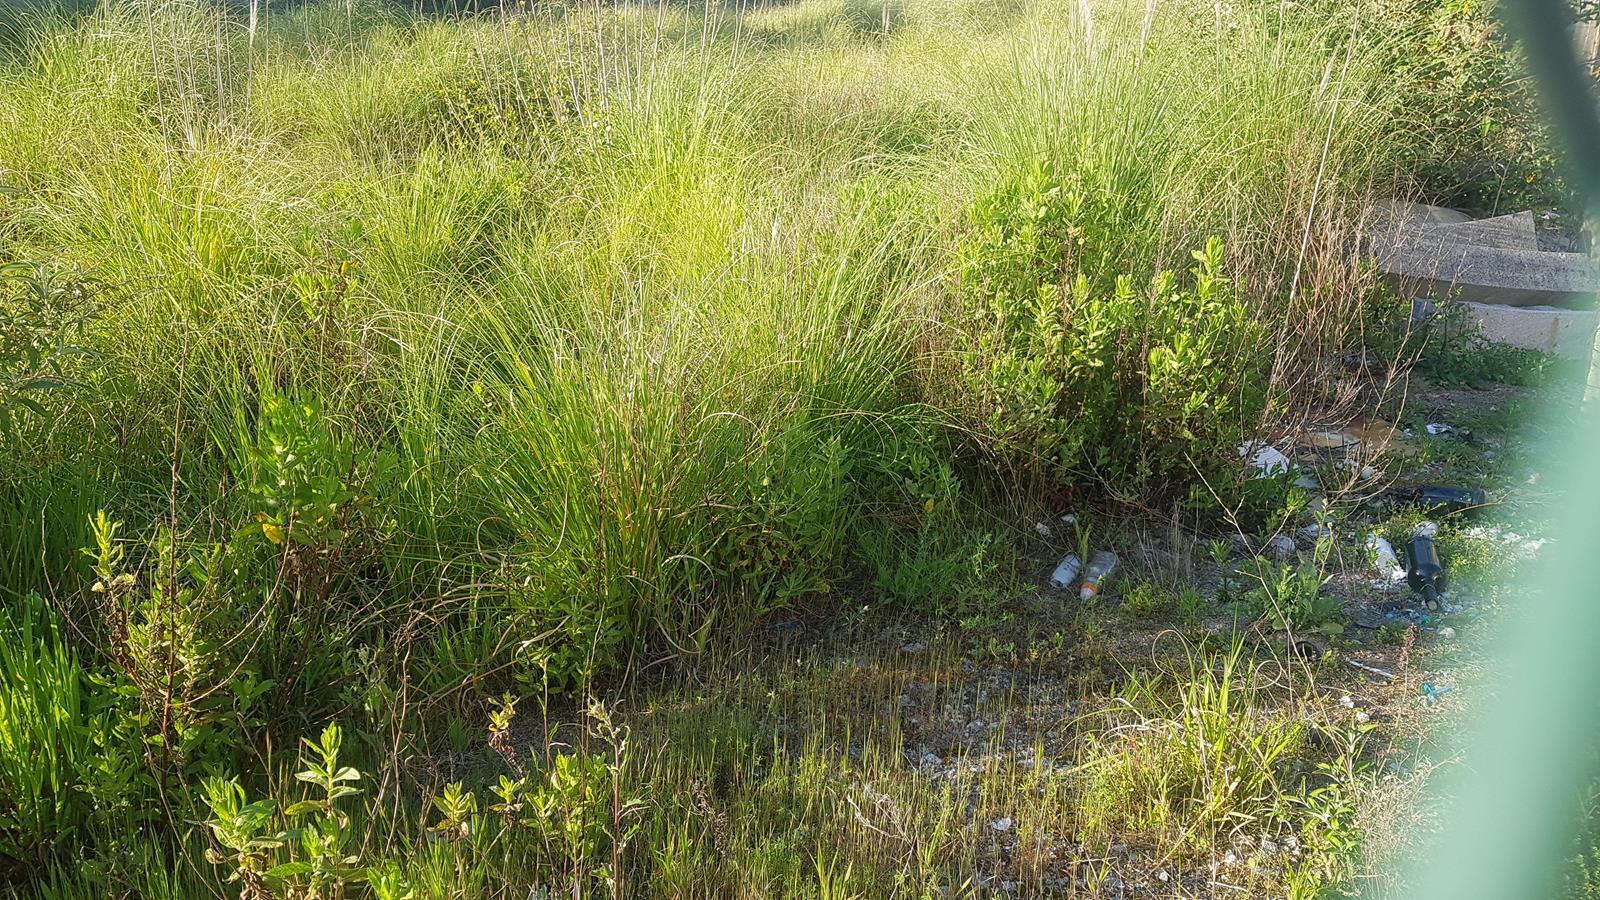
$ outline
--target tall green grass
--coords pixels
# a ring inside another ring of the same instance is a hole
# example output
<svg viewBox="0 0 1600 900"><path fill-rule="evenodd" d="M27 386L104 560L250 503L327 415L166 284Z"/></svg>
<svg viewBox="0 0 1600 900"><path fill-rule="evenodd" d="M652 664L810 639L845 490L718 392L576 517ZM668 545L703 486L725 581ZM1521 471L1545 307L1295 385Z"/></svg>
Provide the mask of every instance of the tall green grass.
<svg viewBox="0 0 1600 900"><path fill-rule="evenodd" d="M114 288L95 322L88 389L64 394L6 461L44 460L45 484L12 465L4 480L18 528L42 533L43 558L13 559L10 581L37 587L71 569L87 493L137 528L166 520L197 541L225 539L250 523L249 476L232 465L269 395L316 401L358 453L352 472L377 570L343 574L383 607L465 595L499 604L520 641L555 633L566 675L648 633L686 650L723 619L824 590L851 571L859 529L892 527L871 513L918 446L980 473L996 435L963 369L981 342L959 275L975 209L1020 174L1042 166L1091 194L1060 244L1028 244L1052 279L1085 275L1092 287L1184 268L1209 235L1223 238L1226 274L1267 331L1252 363L1262 398L1325 384L1360 319L1364 282L1344 256L1352 211L1383 178L1385 130L1394 126L1373 36L1288 29L1248 6L1213 13L1162 3L1148 17L1113 6L1008 6L971 34L972 8L929 4L871 16L822 3L707 12L668 7L552 10L524 16L420 21L378 3L313 5L275 12L253 37L237 15L210 5L115 3L84 19L35 22L27 51L8 61L0 90L6 253L84 269ZM1190 455L1208 468L1271 407L1248 402ZM1105 466L1066 465L1026 484L1033 491L1073 478L1142 493ZM1116 337L1139 368L1150 336Z"/></svg>
<svg viewBox="0 0 1600 900"><path fill-rule="evenodd" d="M560 6L470 18L425 17L369 0L273 8L252 32L242 12L204 2L127 0L13 26L0 71L0 253L104 285L70 375L5 441L0 457L1 586L60 598L95 670L126 686L118 701L139 737L170 748L157 767L264 767L273 737L313 732L336 710L426 741L494 688L564 689L705 645L772 610L878 584L907 604L945 605L993 569L1005 538L991 513L1079 490L1162 504L1186 496L1188 472L1223 473L1238 441L1298 399L1320 412L1348 396L1345 354L1360 343L1368 281L1347 255L1364 201L1393 176L1387 138L1404 126L1380 65L1392 39L1376 24L1331 30L1248 4L1155 3L1150 16L1113 4L804 2L756 7ZM997 382L992 358L1036 339L986 325L996 293L973 288L972 258L1027 297L1006 319L1059 349L1083 305L1122 303L1085 365L1104 367L1111 389L1064 363L1021 385ZM1101 453L1014 466L1015 440L992 397L1049 398L1021 408L1049 428L1083 409ZM127 587L89 603L89 515L104 508L126 558ZM1227 284L1226 329L1182 273L1216 236L1207 284ZM1188 386L1220 358L1195 346L1245 357L1214 385ZM1143 447L1138 465L1108 464L1124 447Z"/></svg>

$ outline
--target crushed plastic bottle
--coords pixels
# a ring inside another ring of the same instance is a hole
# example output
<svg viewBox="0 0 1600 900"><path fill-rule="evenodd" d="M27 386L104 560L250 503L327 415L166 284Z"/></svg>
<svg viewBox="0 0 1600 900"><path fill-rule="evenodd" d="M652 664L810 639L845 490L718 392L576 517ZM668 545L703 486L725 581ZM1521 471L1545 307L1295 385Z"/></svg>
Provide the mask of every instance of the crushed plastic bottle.
<svg viewBox="0 0 1600 900"><path fill-rule="evenodd" d="M1407 578L1407 569L1401 565L1392 543L1385 538L1373 533L1366 537L1366 546L1378 571L1393 582Z"/></svg>
<svg viewBox="0 0 1600 900"><path fill-rule="evenodd" d="M1415 531L1407 546L1408 565L1407 580L1410 587L1424 598L1424 607L1431 611L1442 609L1440 595L1446 587L1446 573L1434 543L1437 527L1432 522L1423 522Z"/></svg>
<svg viewBox="0 0 1600 900"><path fill-rule="evenodd" d="M1082 567L1081 561L1076 553L1072 553L1063 558L1051 574L1050 582L1053 587L1063 589L1072 587Z"/></svg>
<svg viewBox="0 0 1600 900"><path fill-rule="evenodd" d="M1099 551L1091 558L1079 596L1081 600L1088 601L1097 597L1103 584L1117 568L1118 558L1115 553L1108 551Z"/></svg>

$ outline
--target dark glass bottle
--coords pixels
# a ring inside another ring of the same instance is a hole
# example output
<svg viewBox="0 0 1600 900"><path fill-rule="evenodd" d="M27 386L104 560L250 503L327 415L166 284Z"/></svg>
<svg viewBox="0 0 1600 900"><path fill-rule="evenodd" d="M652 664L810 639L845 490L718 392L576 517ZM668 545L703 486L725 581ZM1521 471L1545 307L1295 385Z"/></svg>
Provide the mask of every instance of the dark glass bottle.
<svg viewBox="0 0 1600 900"><path fill-rule="evenodd" d="M1486 502L1485 492L1479 489L1453 487L1438 485L1422 485L1417 488L1413 495L1414 501L1421 506L1432 509L1444 509L1454 512L1483 506Z"/></svg>
<svg viewBox="0 0 1600 900"><path fill-rule="evenodd" d="M1446 573L1438 554L1433 538L1429 533L1420 532L1413 535L1407 546L1408 565L1407 578L1409 586L1423 597L1425 607L1430 610L1440 609L1439 595L1446 587Z"/></svg>

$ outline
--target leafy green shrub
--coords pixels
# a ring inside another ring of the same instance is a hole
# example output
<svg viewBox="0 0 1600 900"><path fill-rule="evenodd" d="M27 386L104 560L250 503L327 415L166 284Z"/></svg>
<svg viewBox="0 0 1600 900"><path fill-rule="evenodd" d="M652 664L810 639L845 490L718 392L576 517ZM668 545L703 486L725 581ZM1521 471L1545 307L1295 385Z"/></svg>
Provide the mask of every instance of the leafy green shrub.
<svg viewBox="0 0 1600 900"><path fill-rule="evenodd" d="M1230 457L1242 434L1266 402L1264 332L1227 285L1221 241L1209 240L1184 283L1165 271L1138 287L1131 275L1116 273L1100 230L1117 227L1113 184L1099 179L1093 167L1038 166L1009 179L976 206L972 233L961 250L962 296L976 323L965 379L976 400L977 428L987 449L1015 471L1053 476L1089 474L1111 489L1141 493L1159 484L1158 478L1198 465L1212 470Z"/></svg>
<svg viewBox="0 0 1600 900"><path fill-rule="evenodd" d="M1259 560L1254 565L1253 586L1244 595L1245 604L1275 629L1304 633L1341 634L1344 629L1346 609L1343 599L1322 590L1328 579L1314 562L1303 562L1279 566Z"/></svg>
<svg viewBox="0 0 1600 900"><path fill-rule="evenodd" d="M341 539L341 517L356 495L347 483L354 475L354 452L348 441L337 435L319 401L312 399L297 401L271 394L263 397L255 436L241 441L244 471L256 506L253 517L262 535L275 546L288 544L314 552L327 552L328 545Z"/></svg>
<svg viewBox="0 0 1600 900"><path fill-rule="evenodd" d="M1509 346L1487 340L1468 316L1465 307L1446 300L1426 323L1416 368L1431 380L1443 385L1462 385L1477 388L1496 383L1537 387L1555 380L1554 375L1569 374L1578 367L1576 363L1533 350Z"/></svg>
<svg viewBox="0 0 1600 900"><path fill-rule="evenodd" d="M243 898L266 898L269 888L286 897L340 896L345 884L366 878L350 829L350 815L338 801L358 795L361 773L353 767L340 765L341 731L335 723L326 726L319 741L304 740L296 779L311 786L311 795L280 807L273 799L250 802L237 780L213 775L204 781L204 797L213 814L208 823L218 842L228 852L208 851L207 861L232 869L227 880L240 882Z"/></svg>
<svg viewBox="0 0 1600 900"><path fill-rule="evenodd" d="M1186 623L1193 623L1198 621L1204 602L1197 589L1192 584L1185 584L1174 590L1169 590L1151 581L1141 580L1132 583L1120 592L1124 612L1136 618L1153 618L1173 615Z"/></svg>
<svg viewBox="0 0 1600 900"><path fill-rule="evenodd" d="M1388 43L1393 77L1401 89L1394 94L1404 105L1399 116L1415 124L1398 134L1409 155L1407 167L1427 196L1447 204L1489 214L1535 207L1564 205L1566 197L1551 133L1515 44L1504 29L1496 9L1498 0L1466 4L1441 0L1384 0L1378 9L1364 14L1393 36Z"/></svg>
<svg viewBox="0 0 1600 900"><path fill-rule="evenodd" d="M710 527L721 538L707 556L715 569L726 573L737 589L760 613L803 595L829 593L858 508L851 451L837 435L824 439L805 433L781 437L745 471L746 477L733 483L731 495L711 515L714 520L737 519L731 528Z"/></svg>
<svg viewBox="0 0 1600 900"><path fill-rule="evenodd" d="M1134 582L1121 591L1122 607L1126 613L1137 618L1148 618L1164 614L1171 610L1174 604L1172 594L1153 582L1144 580Z"/></svg>
<svg viewBox="0 0 1600 900"><path fill-rule="evenodd" d="M43 416L46 410L40 401L42 395L77 383L69 365L72 359L87 352L79 343L81 332L94 309L96 289L92 283L78 278L64 278L41 267L11 262L0 266L0 434L8 433L15 427L16 417L23 411Z"/></svg>

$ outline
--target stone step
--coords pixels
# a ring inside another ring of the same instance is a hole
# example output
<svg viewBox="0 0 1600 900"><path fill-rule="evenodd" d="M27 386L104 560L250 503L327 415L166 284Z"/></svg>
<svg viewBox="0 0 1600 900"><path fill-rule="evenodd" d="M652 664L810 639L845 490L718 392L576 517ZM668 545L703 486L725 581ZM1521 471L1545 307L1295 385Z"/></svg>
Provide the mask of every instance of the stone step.
<svg viewBox="0 0 1600 900"><path fill-rule="evenodd" d="M1592 305L1594 292L1600 287L1600 265L1587 254L1547 252L1477 244L1478 236L1489 233L1495 241L1509 242L1519 226L1501 223L1459 232L1461 226L1421 226L1374 234L1370 245L1380 269L1402 296L1453 298L1487 304L1580 308Z"/></svg>

